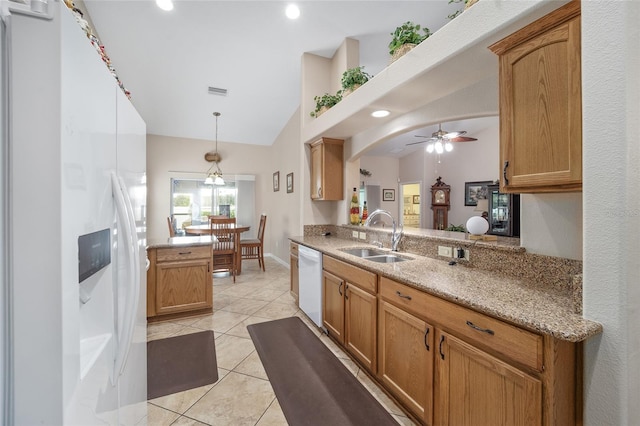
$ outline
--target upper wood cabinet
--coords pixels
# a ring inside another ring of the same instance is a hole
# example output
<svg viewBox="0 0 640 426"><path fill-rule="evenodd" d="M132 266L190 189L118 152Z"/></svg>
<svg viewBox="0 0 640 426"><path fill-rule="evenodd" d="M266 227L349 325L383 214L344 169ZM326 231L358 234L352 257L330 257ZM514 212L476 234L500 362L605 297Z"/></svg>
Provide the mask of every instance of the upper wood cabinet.
<svg viewBox="0 0 640 426"><path fill-rule="evenodd" d="M582 187L582 134L580 1L573 1L494 44L489 48L499 56L500 106L500 136L501 192L524 193L580 191Z"/></svg>
<svg viewBox="0 0 640 426"><path fill-rule="evenodd" d="M344 198L343 179L343 147L344 141L340 139L321 138L310 144L311 154L311 187L310 194L312 200L341 200Z"/></svg>

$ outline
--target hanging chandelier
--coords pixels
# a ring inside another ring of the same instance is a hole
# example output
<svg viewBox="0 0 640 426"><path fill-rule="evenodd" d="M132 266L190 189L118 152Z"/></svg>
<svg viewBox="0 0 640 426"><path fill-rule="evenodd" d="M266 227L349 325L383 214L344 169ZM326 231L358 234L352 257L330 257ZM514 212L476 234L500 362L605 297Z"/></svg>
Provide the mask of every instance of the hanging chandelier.
<svg viewBox="0 0 640 426"><path fill-rule="evenodd" d="M219 164L221 157L218 152L218 117L222 114L219 112L214 112L213 114L216 119L215 144L215 152L207 152L204 157L206 161L213 163L206 173L207 176L204 183L208 185L223 185L225 184Z"/></svg>

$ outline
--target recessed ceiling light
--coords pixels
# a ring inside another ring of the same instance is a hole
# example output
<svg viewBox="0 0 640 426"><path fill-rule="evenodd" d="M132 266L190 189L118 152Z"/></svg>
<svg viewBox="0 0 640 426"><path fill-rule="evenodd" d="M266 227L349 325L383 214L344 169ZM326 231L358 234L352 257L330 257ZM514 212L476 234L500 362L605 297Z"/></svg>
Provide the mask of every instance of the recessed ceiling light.
<svg viewBox="0 0 640 426"><path fill-rule="evenodd" d="M387 110L378 110L371 113L371 116L378 118L380 118L388 116L391 113Z"/></svg>
<svg viewBox="0 0 640 426"><path fill-rule="evenodd" d="M156 2L157 6L163 10L168 11L172 10L174 6L172 0L156 0Z"/></svg>
<svg viewBox="0 0 640 426"><path fill-rule="evenodd" d="M294 4L291 4L287 6L285 11L286 15L289 19L297 19L300 15L300 10L298 6Z"/></svg>

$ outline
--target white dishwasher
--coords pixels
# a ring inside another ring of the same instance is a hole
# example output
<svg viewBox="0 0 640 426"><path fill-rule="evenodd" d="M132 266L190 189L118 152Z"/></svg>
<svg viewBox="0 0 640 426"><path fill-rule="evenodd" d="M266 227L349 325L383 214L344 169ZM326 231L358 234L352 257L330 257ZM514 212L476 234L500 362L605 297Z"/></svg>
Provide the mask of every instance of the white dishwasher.
<svg viewBox="0 0 640 426"><path fill-rule="evenodd" d="M318 327L322 327L322 253L302 245L299 245L298 250L299 274L299 307Z"/></svg>

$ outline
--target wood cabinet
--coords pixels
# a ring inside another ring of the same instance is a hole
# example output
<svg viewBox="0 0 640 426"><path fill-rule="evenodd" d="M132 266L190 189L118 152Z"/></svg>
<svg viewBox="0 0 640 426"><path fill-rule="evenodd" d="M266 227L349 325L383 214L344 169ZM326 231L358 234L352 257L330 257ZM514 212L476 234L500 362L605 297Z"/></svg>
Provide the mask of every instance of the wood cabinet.
<svg viewBox="0 0 640 426"><path fill-rule="evenodd" d="M527 26L491 46L491 50L499 56L500 104L500 156L502 171L501 192L519 193L581 191L582 185L581 41L580 14L580 2L575 0Z"/></svg>
<svg viewBox="0 0 640 426"><path fill-rule="evenodd" d="M377 282L377 275L327 256L323 256L323 323L329 335L341 344L365 367L374 374L376 370L377 340L377 300L376 296Z"/></svg>
<svg viewBox="0 0 640 426"><path fill-rule="evenodd" d="M294 298L296 302L297 306L299 302L299 275L298 252L298 244L291 242L290 245L290 293Z"/></svg>
<svg viewBox="0 0 640 426"><path fill-rule="evenodd" d="M213 301L212 288L211 259L212 260L211 245L200 246L151 248L147 250L151 266L147 272L147 318L156 319L170 315L175 317L195 313L212 312Z"/></svg>
<svg viewBox="0 0 640 426"><path fill-rule="evenodd" d="M438 352L436 356L435 416L434 423L438 425L453 425L532 426L542 424L542 384L540 380L527 374L507 363L488 354L448 333L438 330L436 334L438 345Z"/></svg>
<svg viewBox="0 0 640 426"><path fill-rule="evenodd" d="M344 141L339 139L326 138L322 138L310 144L311 182L310 196L312 200L342 200L344 196L343 171L343 147Z"/></svg>
<svg viewBox="0 0 640 426"><path fill-rule="evenodd" d="M433 349L434 329L430 324L384 300L379 301L379 322L378 326L379 354L378 376L385 387L406 407L418 418L428 425L432 424L433 390Z"/></svg>

